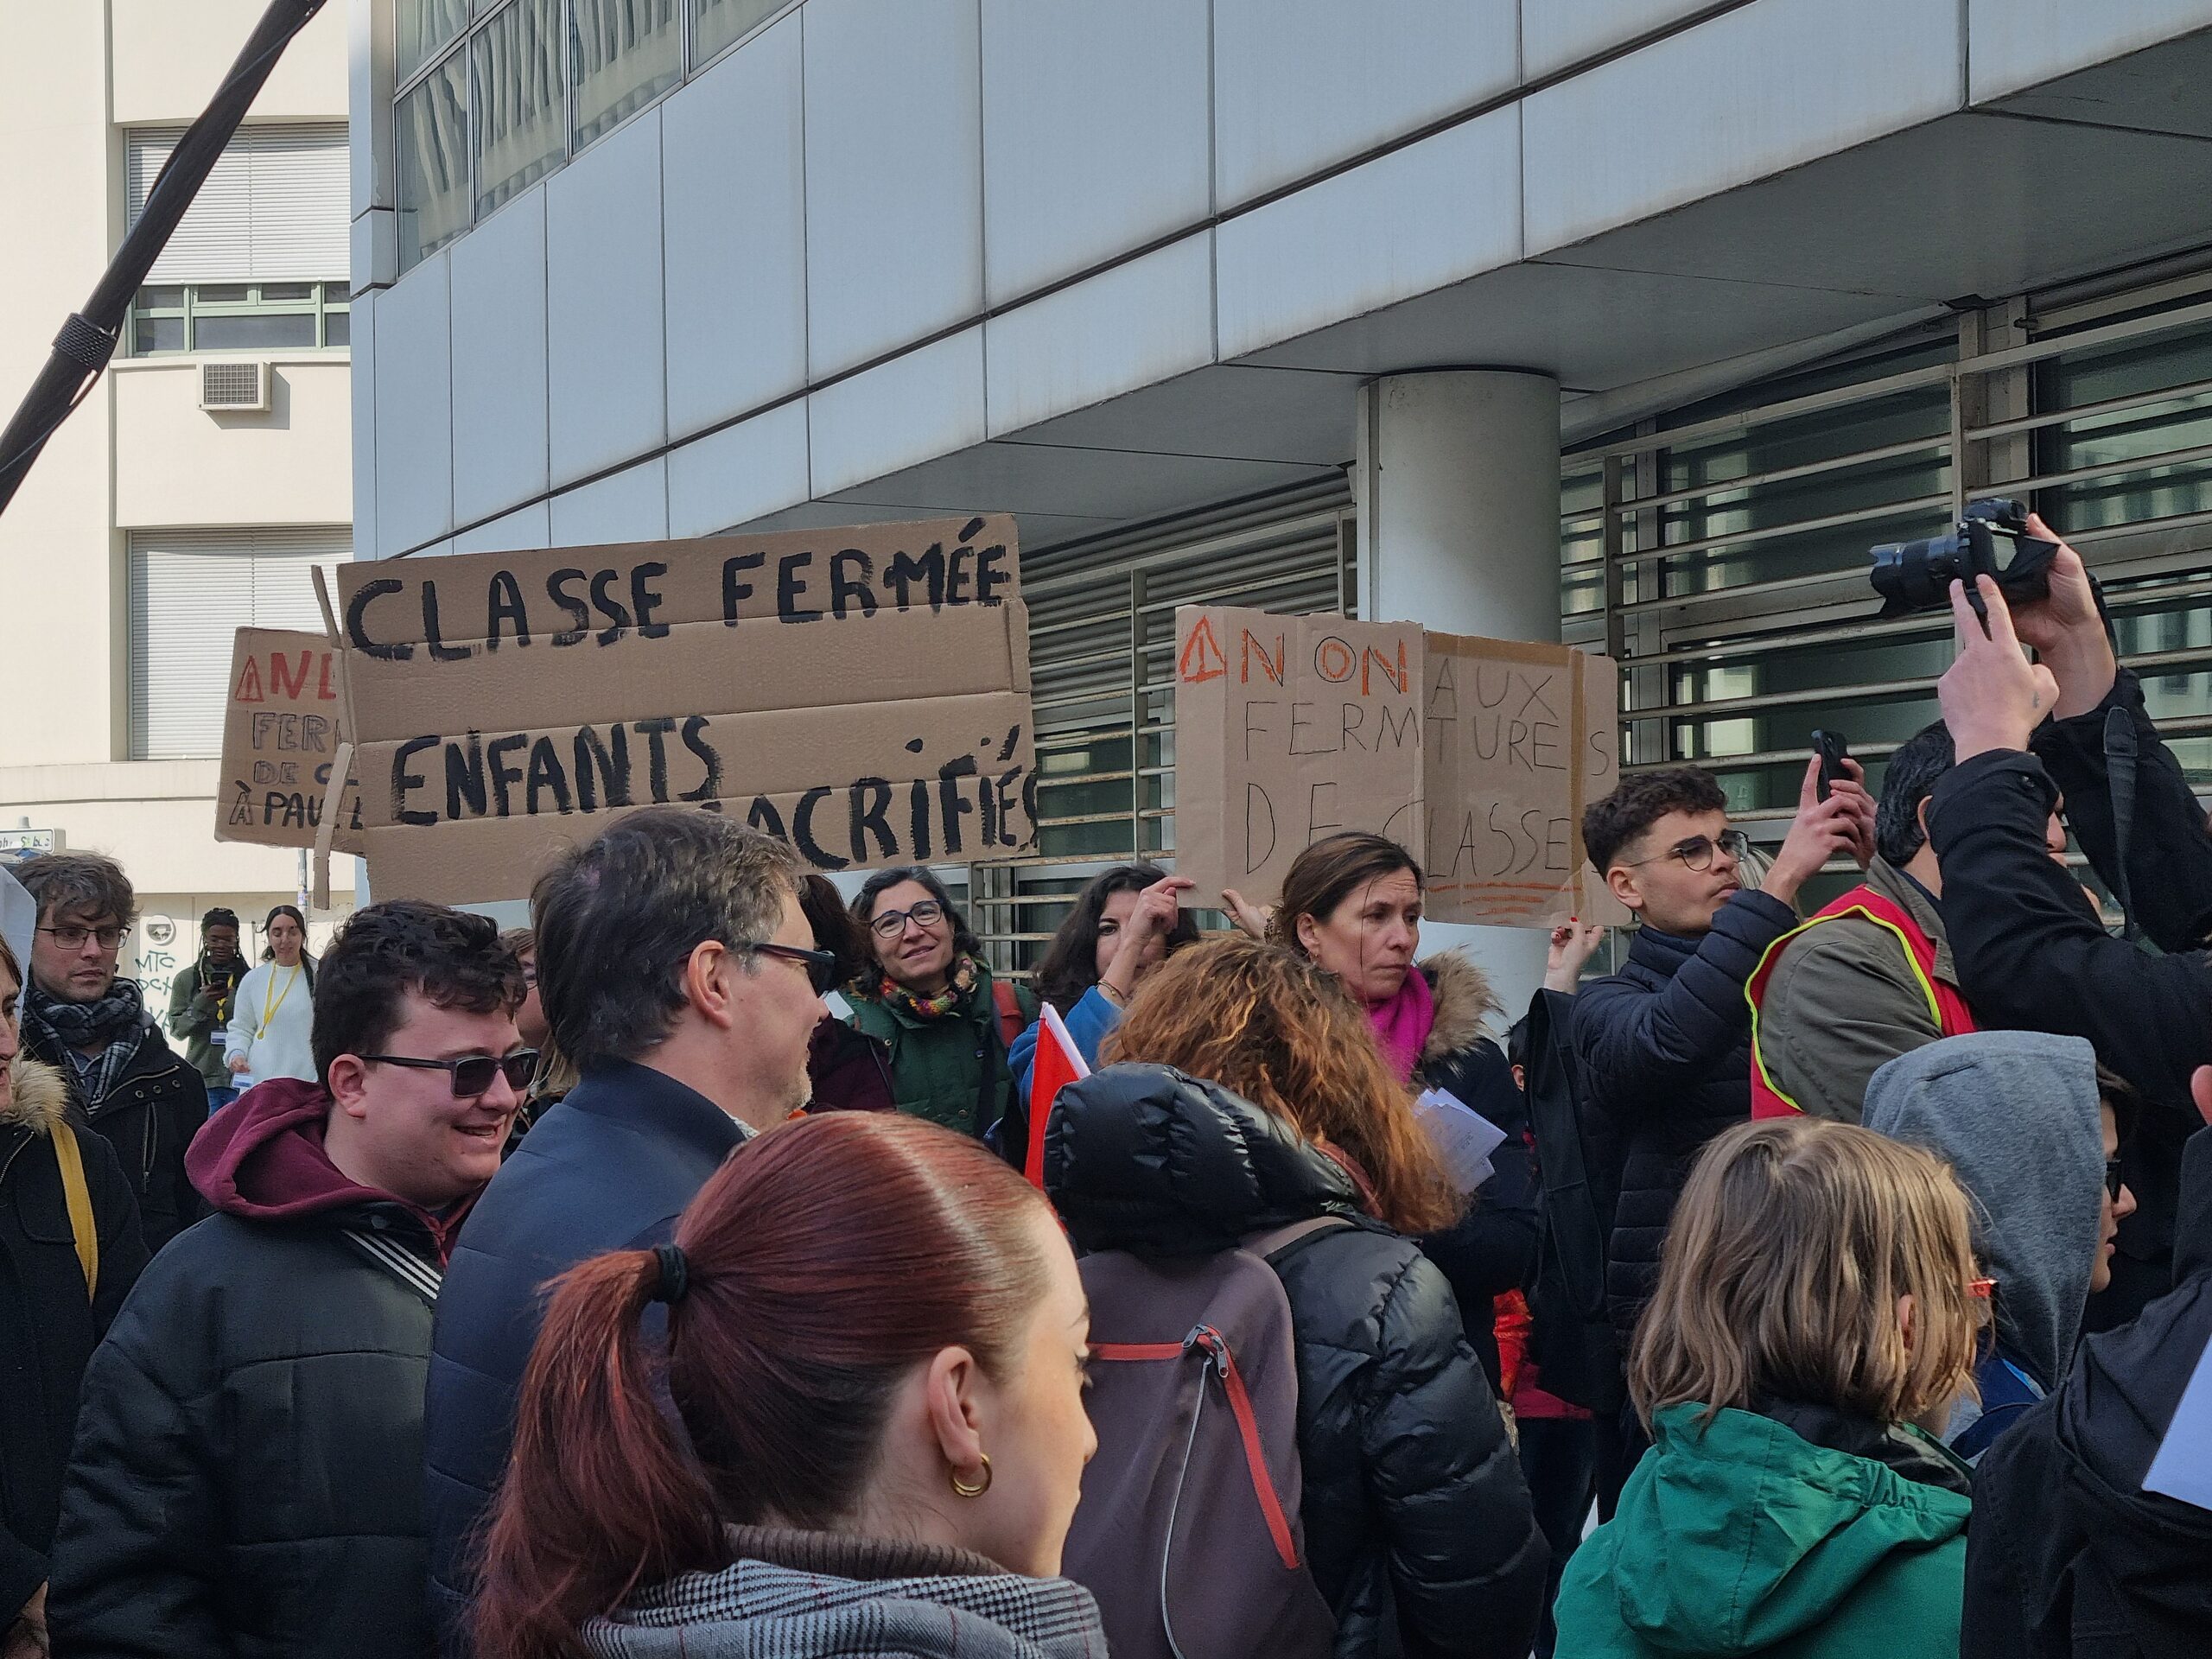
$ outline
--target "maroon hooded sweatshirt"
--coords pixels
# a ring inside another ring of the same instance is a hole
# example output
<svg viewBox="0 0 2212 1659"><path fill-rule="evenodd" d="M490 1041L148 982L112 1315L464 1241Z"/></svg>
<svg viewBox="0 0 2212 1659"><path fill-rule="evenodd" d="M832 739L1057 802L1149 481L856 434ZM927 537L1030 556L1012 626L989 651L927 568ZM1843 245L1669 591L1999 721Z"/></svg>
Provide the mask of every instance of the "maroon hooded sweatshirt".
<svg viewBox="0 0 2212 1659"><path fill-rule="evenodd" d="M208 1119L187 1151L186 1168L192 1183L215 1211L246 1219L273 1222L296 1221L337 1209L355 1210L375 1205L397 1205L418 1219L435 1243L442 1268L475 1196L472 1194L440 1216L386 1192L357 1184L333 1165L323 1146L327 1116L334 1103L321 1084L288 1078L273 1078L251 1088L229 1107Z"/></svg>

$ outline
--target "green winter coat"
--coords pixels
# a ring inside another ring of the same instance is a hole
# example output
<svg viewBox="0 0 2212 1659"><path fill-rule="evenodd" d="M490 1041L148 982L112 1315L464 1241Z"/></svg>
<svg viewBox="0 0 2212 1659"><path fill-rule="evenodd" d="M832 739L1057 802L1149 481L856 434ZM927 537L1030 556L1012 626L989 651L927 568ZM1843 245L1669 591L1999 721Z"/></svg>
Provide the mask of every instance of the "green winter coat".
<svg viewBox="0 0 2212 1659"><path fill-rule="evenodd" d="M996 1124L1005 1110L1013 1086L1007 1062L1008 1044L1001 1030L990 969L978 963L977 980L957 1012L939 1020L921 1020L856 988L847 991L855 1027L888 1046L896 1109L967 1134L981 1135ZM1038 1000L1026 987L1015 985L1019 1032L1038 1018Z"/></svg>
<svg viewBox="0 0 2212 1659"><path fill-rule="evenodd" d="M1726 1408L1700 1431L1701 1406L1684 1403L1656 1414L1653 1447L1627 1481L1615 1519L1586 1540L1567 1567L1556 1604L1559 1653L1578 1659L1664 1659L1751 1656L1776 1659L1955 1659L1959 1651L1968 1511L1965 1466L1916 1430L1880 1430L1817 1408L1783 1408L1777 1413L1817 1436L1817 1444L1770 1416ZM1878 1456L1833 1449L1838 1440Z"/></svg>

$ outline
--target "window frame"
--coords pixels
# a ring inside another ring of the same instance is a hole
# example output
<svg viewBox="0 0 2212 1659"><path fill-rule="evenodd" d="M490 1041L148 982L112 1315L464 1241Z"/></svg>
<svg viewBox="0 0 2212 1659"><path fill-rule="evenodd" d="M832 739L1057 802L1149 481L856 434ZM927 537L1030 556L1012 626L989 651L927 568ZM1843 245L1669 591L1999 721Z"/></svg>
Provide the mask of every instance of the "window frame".
<svg viewBox="0 0 2212 1659"><path fill-rule="evenodd" d="M390 102L395 122L407 99L458 56L461 74L467 212L461 225L436 242L420 246L409 259L406 248L399 249L400 275L457 240L520 195L678 91L695 78L795 10L804 0L779 0L754 23L701 56L698 48L698 0L673 0L681 37L677 76L666 88L581 143L577 140L574 0L556 0L561 89L561 145L538 177L488 208L483 203L478 121L480 98L475 42L504 13L524 0L474 0L455 34L394 83ZM413 210L404 198L395 204L401 214ZM395 0L403 10L419 0ZM397 188L405 191L404 172Z"/></svg>
<svg viewBox="0 0 2212 1659"><path fill-rule="evenodd" d="M123 337L127 358L136 359L234 353L269 356L305 353L350 353L350 283L343 279L303 283L155 283L141 287L127 308ZM198 322L204 318L301 315L314 317L316 336L312 345L215 346L200 346L197 338ZM178 319L184 324L184 344L175 347L141 347L137 329L141 321ZM302 300L265 300L259 292L266 287L306 286L314 291ZM143 296L153 289L175 287L181 290L178 306L153 306L143 303ZM201 289L246 288L249 297L242 302L208 301L200 297ZM334 344L329 339L331 318L336 315L348 317L346 341Z"/></svg>

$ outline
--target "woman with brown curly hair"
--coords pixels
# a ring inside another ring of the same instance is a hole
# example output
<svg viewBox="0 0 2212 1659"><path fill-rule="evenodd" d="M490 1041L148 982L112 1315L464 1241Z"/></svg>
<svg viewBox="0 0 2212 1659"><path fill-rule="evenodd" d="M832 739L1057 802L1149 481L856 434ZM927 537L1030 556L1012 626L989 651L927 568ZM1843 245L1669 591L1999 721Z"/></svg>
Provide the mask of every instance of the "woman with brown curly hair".
<svg viewBox="0 0 2212 1659"><path fill-rule="evenodd" d="M1336 978L1287 950L1230 934L1185 948L1147 976L1103 1052L1109 1066L1062 1092L1045 1154L1046 1185L1079 1248L1157 1259L1206 1255L1312 1217L1342 1221L1302 1236L1269 1256L1287 1295L1296 1349L1305 1558L1338 1623L1337 1654L1521 1657L1529 1652L1548 1556L1490 1385L1466 1340L1451 1287L1408 1236L1447 1226L1459 1205L1404 1088L1387 1068L1363 1016Z"/></svg>

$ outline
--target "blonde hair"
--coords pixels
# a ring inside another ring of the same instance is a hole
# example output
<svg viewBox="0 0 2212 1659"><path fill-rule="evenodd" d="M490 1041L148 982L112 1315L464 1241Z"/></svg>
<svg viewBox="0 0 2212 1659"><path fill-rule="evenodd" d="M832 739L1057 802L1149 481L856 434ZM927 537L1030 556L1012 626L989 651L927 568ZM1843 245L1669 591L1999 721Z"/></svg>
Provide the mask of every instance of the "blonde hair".
<svg viewBox="0 0 2212 1659"><path fill-rule="evenodd" d="M1229 1088L1291 1125L1306 1139L1350 1160L1368 1190L1374 1215L1401 1232L1417 1236L1450 1226L1462 1210L1429 1135L1414 1114L1410 1094L1382 1062L1370 1022L1335 977L1282 947L1227 933L1181 950L1145 977L1116 1031L1105 1040L1103 1058L1160 1063Z"/></svg>
<svg viewBox="0 0 2212 1659"><path fill-rule="evenodd" d="M1738 1124L1705 1149L1688 1181L1666 1237L1657 1290L1636 1332L1629 1372L1630 1390L1645 1425L1663 1407L1698 1402L1707 1421L1722 1408L1748 1408L1762 1395L1827 1406L1885 1423L1913 1421L1946 1407L1971 1387L1981 1305L1969 1288L1975 1274L1968 1199L1947 1166L1932 1154L1853 1125L1800 1117ZM1910 1339L1898 1318L1898 1300L1914 1299Z"/></svg>

